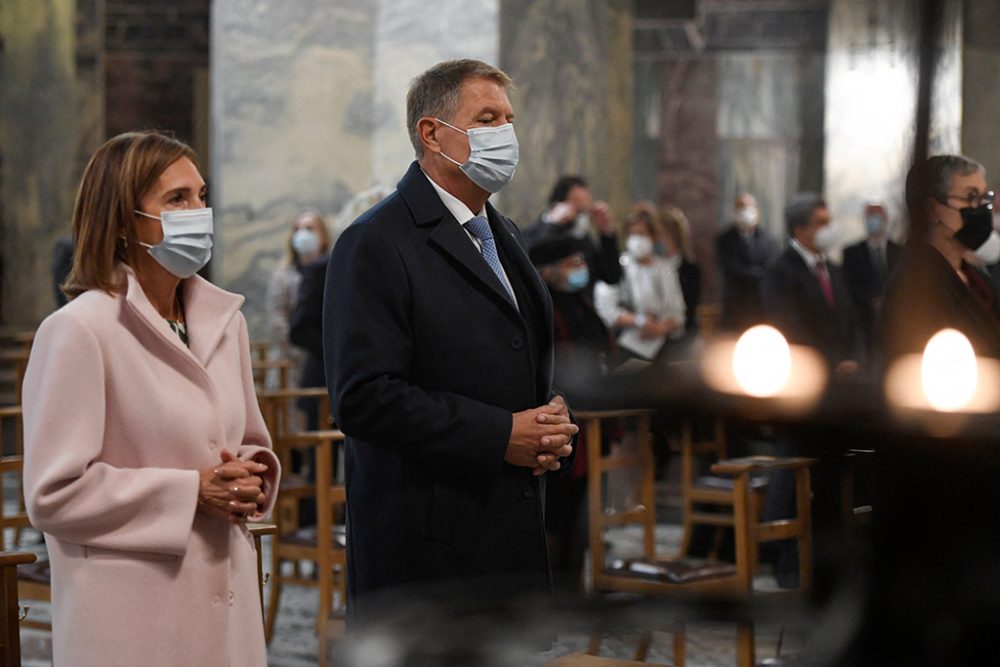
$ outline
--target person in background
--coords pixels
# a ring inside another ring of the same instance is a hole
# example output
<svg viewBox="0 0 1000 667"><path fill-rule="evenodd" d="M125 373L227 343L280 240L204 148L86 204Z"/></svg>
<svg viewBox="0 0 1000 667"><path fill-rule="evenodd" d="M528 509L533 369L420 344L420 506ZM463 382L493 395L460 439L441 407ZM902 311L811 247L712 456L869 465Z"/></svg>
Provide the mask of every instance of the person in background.
<svg viewBox="0 0 1000 667"><path fill-rule="evenodd" d="M680 282L679 269L683 258L678 251L670 259L654 253L655 243L668 236L659 223L655 209L650 203L636 205L629 217L626 229L626 252L620 256L624 279L613 285L600 280L595 286L594 293L595 308L607 327L618 334L618 345L634 356L649 361L657 357L668 340L679 340L685 332L686 308Z"/></svg>
<svg viewBox="0 0 1000 667"><path fill-rule="evenodd" d="M739 332L764 320L764 311L761 303L760 284L767 269L777 257L780 251L777 243L760 224L760 212L755 197L747 192L740 192L735 199L733 211L734 221L730 227L716 238L716 254L722 280L722 309L720 328L728 331Z"/></svg>
<svg viewBox="0 0 1000 667"><path fill-rule="evenodd" d="M72 236L62 236L56 240L53 249L51 272L53 282L54 296L57 308L68 304L68 299L62 288L72 269L73 251L73 243Z"/></svg>
<svg viewBox="0 0 1000 667"><path fill-rule="evenodd" d="M911 221L911 230L903 260L886 293L883 336L889 362L904 353L920 353L934 334L944 328L955 328L968 338L977 356L1000 358L1000 309L997 297L988 279L967 260L969 252L979 250L990 238L993 228L993 192L988 188L984 166L969 158L958 155L937 155L928 159L925 165L913 167L907 177L906 199Z"/></svg>
<svg viewBox="0 0 1000 667"><path fill-rule="evenodd" d="M809 346L822 355L832 376L843 378L857 374L861 368L862 338L857 328L849 291L838 268L828 262L826 254L838 240L838 233L824 200L815 193L800 193L786 206L785 215L789 238L789 245L765 275L762 288L763 302L769 323L776 327L790 343ZM795 424L788 427L779 439L775 449L778 456L794 456L806 453L820 460L813 469L813 514L830 518L839 508L839 472L843 453L842 442L830 442L808 430L808 425ZM794 515L796 503L794 475L785 469L772 474L765 502L764 515L766 519L783 519ZM794 541L781 541L773 546L778 584L784 587L795 587L798 582L797 546Z"/></svg>
<svg viewBox="0 0 1000 667"><path fill-rule="evenodd" d="M209 665L267 666L255 548L245 521L263 519L272 509L281 471L255 397L247 325L240 311L244 298L219 289L196 274L211 257L214 224L194 152L185 144L153 131L116 135L96 151L84 171L73 213L74 262L64 290L72 301L46 318L37 331L23 386L24 450L24 499L32 525L44 533L51 564L53 664L79 667Z"/></svg>
<svg viewBox="0 0 1000 667"><path fill-rule="evenodd" d="M309 364L308 351L304 355L290 347L290 319L299 295L299 288L305 268L311 264L326 258L331 246L326 222L318 211L307 209L296 214L292 220L287 245L287 260L272 273L266 296L266 310L268 334L272 345L270 355L272 359L289 360L299 363L301 376L298 380L299 386L322 386L322 362L319 363L319 384L304 384L316 373L309 375L316 364ZM276 379L276 374L269 374L267 386L274 386Z"/></svg>
<svg viewBox="0 0 1000 667"><path fill-rule="evenodd" d="M656 244L657 253L664 257L671 265L675 264L685 305L685 336L692 336L698 333L698 309L701 299L701 272L696 262L690 238L690 223L680 207L669 205L661 208L659 220L662 231L660 239Z"/></svg>
<svg viewBox="0 0 1000 667"><path fill-rule="evenodd" d="M536 224L526 229L524 235L528 248L550 239L569 236L581 240L584 248L584 257L590 269L591 288L598 279L609 284L615 284L621 279L622 273L618 260L619 250L614 218L608 205L601 201L595 202L587 183L581 176L565 175L558 179L550 194L548 207L541 215Z"/></svg>
<svg viewBox="0 0 1000 667"><path fill-rule="evenodd" d="M882 302L887 283L902 255L902 247L888 238L888 214L883 206L871 201L864 207L864 222L867 238L844 249L843 254L843 274L851 295L858 320L863 332L866 365L873 368L878 364L880 346L877 335L877 323L881 315Z"/></svg>
<svg viewBox="0 0 1000 667"><path fill-rule="evenodd" d="M589 268L585 260L586 244L582 239L568 236L548 239L529 248L529 256L552 297L555 356L553 385L563 390L570 405L579 410L601 408L601 392L607 385L607 373L622 361L611 336L586 294L589 281ZM575 593L579 590L587 541L586 498L586 454L581 450L568 474L550 480L546 496L546 527L549 538L550 555L557 589Z"/></svg>

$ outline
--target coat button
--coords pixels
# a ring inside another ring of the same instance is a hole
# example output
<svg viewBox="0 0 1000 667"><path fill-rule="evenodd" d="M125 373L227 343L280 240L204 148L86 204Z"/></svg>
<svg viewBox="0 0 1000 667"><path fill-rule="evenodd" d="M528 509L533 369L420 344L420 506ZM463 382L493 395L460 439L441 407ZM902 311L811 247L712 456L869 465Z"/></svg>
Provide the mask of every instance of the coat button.
<svg viewBox="0 0 1000 667"><path fill-rule="evenodd" d="M216 441L212 440L214 441L210 441L209 446L210 449L214 449L217 448L217 444Z"/></svg>
<svg viewBox="0 0 1000 667"><path fill-rule="evenodd" d="M525 499L532 499L534 496L534 491L531 486L527 486L522 489L522 494Z"/></svg>
<svg viewBox="0 0 1000 667"><path fill-rule="evenodd" d="M218 595L214 595L216 596L213 596L212 602L214 605L218 605L221 601L221 597Z"/></svg>
<svg viewBox="0 0 1000 667"><path fill-rule="evenodd" d="M235 596L234 591L230 590L229 593L229 605L231 608L234 604L234 598Z"/></svg>
<svg viewBox="0 0 1000 667"><path fill-rule="evenodd" d="M522 348L523 344L523 339L519 336L516 335L511 338L510 342L511 346L514 350L518 350Z"/></svg>

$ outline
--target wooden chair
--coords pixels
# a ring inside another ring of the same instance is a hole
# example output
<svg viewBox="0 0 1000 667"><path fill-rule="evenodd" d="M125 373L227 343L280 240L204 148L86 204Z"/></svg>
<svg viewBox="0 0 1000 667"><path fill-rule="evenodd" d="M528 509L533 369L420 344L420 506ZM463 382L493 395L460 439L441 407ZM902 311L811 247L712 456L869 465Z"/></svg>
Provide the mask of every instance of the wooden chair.
<svg viewBox="0 0 1000 667"><path fill-rule="evenodd" d="M746 599L752 592L753 552L758 542L767 539L783 539L794 530L806 533L799 561L803 563L802 585L811 584L811 552L808 547L811 537L808 459L781 460L758 457L717 463L712 469L714 473L732 477L732 521L735 537L735 563L687 559L656 553L655 530L654 466L650 441L650 410L616 410L593 412L576 412L576 419L585 425L588 471L588 506L591 577L595 591L620 591L652 596L667 595L722 599ZM764 468L780 467L801 468L799 492L799 515L796 519L762 525L752 521L751 475ZM636 471L639 481L638 503L632 508L609 512L605 509L602 492L606 474L621 470ZM610 527L639 524L643 531L643 554L637 558L605 560L605 531ZM636 447L634 452L604 454L602 450L602 422L610 419L635 421ZM754 638L752 625L741 621L738 625L737 664L741 667L752 667L754 659ZM680 666L685 660L683 630L674 628L674 664ZM644 661L650 644L649 633L643 635L634 659ZM600 641L595 636L587 653L598 654Z"/></svg>
<svg viewBox="0 0 1000 667"><path fill-rule="evenodd" d="M322 632L334 607L335 593L341 609L346 604L346 532L334 525L335 515L340 515L346 503L345 486L332 483L334 447L345 439L340 430L324 430L285 436L275 442L275 450L310 449L315 451L315 483L300 479L290 483L283 482L279 489L274 519L278 531L272 541L272 568L270 596L266 624L266 635L269 640L272 635L282 587L286 583L319 587L319 605L316 621L317 633ZM313 527L300 526L298 520L298 499L314 496L317 506L317 525ZM300 561L312 561L315 565L315 579L302 575L296 564ZM287 561L296 563L291 575L282 574L281 564Z"/></svg>
<svg viewBox="0 0 1000 667"><path fill-rule="evenodd" d="M28 553L0 553L0 665L12 667L19 667L21 664L19 627L21 618L19 599L17 570L19 566L26 566L35 562L36 555Z"/></svg>
<svg viewBox="0 0 1000 667"><path fill-rule="evenodd" d="M21 407L12 407L0 408L0 433L4 437L0 441L0 452L12 450L15 454L0 456L0 498L4 497L5 486L15 487L18 501L15 508L9 509L0 502L0 552L6 552L8 548L8 534L12 535L9 548L17 549L20 544L24 530L32 527L24 505L22 480L23 462L23 429ZM25 599L51 602L49 566L48 559L23 564L17 570L21 594ZM21 625L25 627L50 630L50 624L26 618ZM8 436L16 440L9 447L6 440Z"/></svg>
<svg viewBox="0 0 1000 667"><path fill-rule="evenodd" d="M285 359L254 359L252 362L252 372L255 385L258 391L264 390L268 377L272 372L276 374L278 379L278 385L274 389L284 389L290 387L291 376L294 369L295 365L292 361Z"/></svg>
<svg viewBox="0 0 1000 667"><path fill-rule="evenodd" d="M262 553L262 538L265 536L274 536L277 532L277 525L270 523L261 523L248 523L247 528L254 541L257 558L257 567L259 592L262 615L262 617L265 611L264 604L264 587L270 578L270 573L263 570Z"/></svg>
<svg viewBox="0 0 1000 667"><path fill-rule="evenodd" d="M0 398L0 403L19 405L21 401L21 388L35 333L34 329L1 328L0 333L0 377L7 388L4 392L6 398Z"/></svg>
<svg viewBox="0 0 1000 667"><path fill-rule="evenodd" d="M709 465L727 458L724 427L721 420L714 420L712 438L697 441L693 436L691 423L689 419L683 424L681 438L682 540L679 552L683 557L689 554L694 527L699 525L716 527L714 541L708 557L718 558L724 528L733 528L733 478L729 476L716 476L705 474ZM759 520L762 514L767 478L755 475L751 480L750 514L753 520ZM708 512L698 506L709 505L719 509L728 508L728 511ZM751 569L751 576L756 572L756 558Z"/></svg>

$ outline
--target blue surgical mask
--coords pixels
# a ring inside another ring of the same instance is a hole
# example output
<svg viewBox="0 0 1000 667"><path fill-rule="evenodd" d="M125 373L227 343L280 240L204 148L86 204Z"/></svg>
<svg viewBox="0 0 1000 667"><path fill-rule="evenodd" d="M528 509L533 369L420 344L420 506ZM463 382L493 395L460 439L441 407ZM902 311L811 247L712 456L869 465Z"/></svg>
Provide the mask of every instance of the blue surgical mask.
<svg viewBox="0 0 1000 667"><path fill-rule="evenodd" d="M213 235L214 229L212 209L207 208L163 211L160 217L136 210L136 214L161 221L163 239L159 244L153 245L140 242L154 259L171 273L182 279L190 277L206 265L212 256Z"/></svg>
<svg viewBox="0 0 1000 667"><path fill-rule="evenodd" d="M586 288L590 281L590 277L588 267L583 266L570 271L566 276L566 289L570 292L578 292Z"/></svg>
<svg viewBox="0 0 1000 667"><path fill-rule="evenodd" d="M519 160L519 146L513 125L509 123L494 127L479 127L464 131L436 117L439 122L469 137L470 153L468 160L464 163L460 163L441 152L441 155L456 165L477 185L488 192L495 193L502 189L513 177Z"/></svg>
<svg viewBox="0 0 1000 667"><path fill-rule="evenodd" d="M870 236L878 235L884 232L886 228L886 221L881 215L865 215L864 222L867 234Z"/></svg>

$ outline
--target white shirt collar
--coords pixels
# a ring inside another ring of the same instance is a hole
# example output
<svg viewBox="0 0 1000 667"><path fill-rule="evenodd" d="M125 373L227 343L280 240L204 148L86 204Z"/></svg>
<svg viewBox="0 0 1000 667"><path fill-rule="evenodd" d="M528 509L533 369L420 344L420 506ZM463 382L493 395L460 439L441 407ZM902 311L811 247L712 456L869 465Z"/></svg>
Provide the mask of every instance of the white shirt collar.
<svg viewBox="0 0 1000 667"><path fill-rule="evenodd" d="M473 214L467 206L457 198L437 184L429 175L422 171L437 193L445 206L460 224L464 226L468 221L474 217L487 217L486 213L485 204L478 214Z"/></svg>
<svg viewBox="0 0 1000 667"><path fill-rule="evenodd" d="M791 239L790 242L791 247L802 257L810 271L815 271L817 264L826 261L822 254L816 254L806 248L795 239Z"/></svg>

